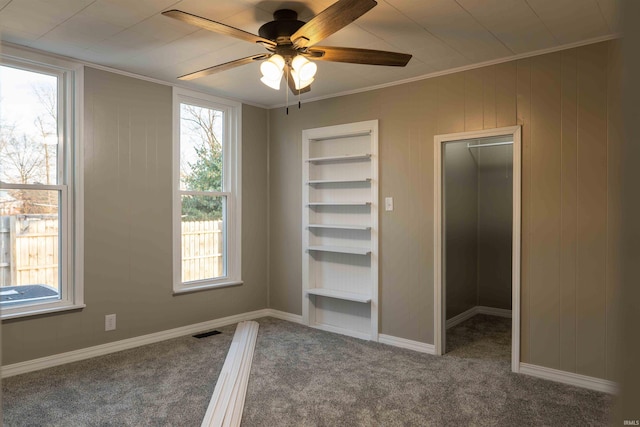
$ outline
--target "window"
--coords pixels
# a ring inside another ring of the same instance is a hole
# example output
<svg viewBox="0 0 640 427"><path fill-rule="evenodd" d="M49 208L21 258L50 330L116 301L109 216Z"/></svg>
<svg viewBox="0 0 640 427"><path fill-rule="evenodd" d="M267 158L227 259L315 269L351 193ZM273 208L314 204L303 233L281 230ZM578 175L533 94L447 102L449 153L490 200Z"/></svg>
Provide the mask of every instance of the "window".
<svg viewBox="0 0 640 427"><path fill-rule="evenodd" d="M174 162L173 166L174 198L174 292L188 292L210 288L241 284L241 256L240 239L241 235L240 160L240 137L239 132L240 104L183 89L174 88Z"/></svg>
<svg viewBox="0 0 640 427"><path fill-rule="evenodd" d="M75 137L77 130L74 115L83 70L70 63L10 48L3 48L0 64L0 304L3 319L83 307L82 281L79 237L81 233L81 201L76 195L80 168Z"/></svg>

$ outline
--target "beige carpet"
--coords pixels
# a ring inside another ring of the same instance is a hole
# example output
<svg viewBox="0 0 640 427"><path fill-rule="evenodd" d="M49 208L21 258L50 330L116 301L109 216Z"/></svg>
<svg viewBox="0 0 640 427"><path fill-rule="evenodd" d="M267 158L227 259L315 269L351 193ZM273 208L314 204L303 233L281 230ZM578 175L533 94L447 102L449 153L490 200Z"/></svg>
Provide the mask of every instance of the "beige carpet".
<svg viewBox="0 0 640 427"><path fill-rule="evenodd" d="M328 333L272 318L259 319L260 327L244 409L243 426L300 426L491 425L517 426L537 425L608 425L614 399L608 395L511 373L509 358L510 319L476 316L448 331L448 355L438 357ZM235 326L221 328L222 334L200 339L184 337L110 355L6 379L3 383L4 426L200 426L233 335Z"/></svg>

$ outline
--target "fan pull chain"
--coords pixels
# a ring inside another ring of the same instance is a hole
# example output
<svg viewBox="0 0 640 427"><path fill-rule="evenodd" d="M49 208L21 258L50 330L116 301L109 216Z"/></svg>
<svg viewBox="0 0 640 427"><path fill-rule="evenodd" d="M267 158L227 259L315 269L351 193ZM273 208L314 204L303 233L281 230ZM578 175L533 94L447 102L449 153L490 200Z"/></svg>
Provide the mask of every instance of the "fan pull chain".
<svg viewBox="0 0 640 427"><path fill-rule="evenodd" d="M287 86L285 86L286 98L286 115L290 114L289 113L288 100L288 95L289 91L288 87L289 75L289 68L287 65L286 70Z"/></svg>

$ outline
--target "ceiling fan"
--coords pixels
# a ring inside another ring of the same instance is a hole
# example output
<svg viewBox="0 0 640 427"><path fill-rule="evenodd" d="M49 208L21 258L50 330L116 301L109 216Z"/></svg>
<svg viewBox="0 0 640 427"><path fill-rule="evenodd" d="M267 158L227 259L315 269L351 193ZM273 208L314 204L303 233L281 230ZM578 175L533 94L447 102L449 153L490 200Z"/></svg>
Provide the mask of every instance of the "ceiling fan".
<svg viewBox="0 0 640 427"><path fill-rule="evenodd" d="M351 23L378 4L375 0L339 0L307 22L298 20L297 12L289 9L276 10L273 15L274 20L259 27L259 36L215 21L175 9L163 12L164 15L204 29L262 45L269 53L258 54L217 65L178 77L182 80L191 80L257 61L263 61L261 65L263 83L275 89L279 89L282 76L286 73L286 80L291 91L296 95L309 91L317 68L316 64L308 59L314 60L389 66L405 66L413 55L384 51L354 48L326 46L317 46L317 43Z"/></svg>

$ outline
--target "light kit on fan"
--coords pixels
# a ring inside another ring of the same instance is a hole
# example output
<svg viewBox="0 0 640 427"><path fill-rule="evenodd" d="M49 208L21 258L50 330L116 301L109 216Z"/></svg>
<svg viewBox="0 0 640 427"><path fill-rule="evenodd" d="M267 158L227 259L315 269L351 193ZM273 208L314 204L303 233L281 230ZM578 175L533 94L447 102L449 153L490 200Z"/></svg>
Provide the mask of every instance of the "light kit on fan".
<svg viewBox="0 0 640 427"><path fill-rule="evenodd" d="M317 65L307 59L303 56L297 55L291 61L290 67L291 71L291 76L295 84L295 88L299 90L308 86L314 81L314 77L317 71ZM274 54L267 60L262 62L260 68L262 75L261 81L266 85L276 90L280 90L280 84L283 74L286 61L280 54Z"/></svg>
<svg viewBox="0 0 640 427"><path fill-rule="evenodd" d="M304 57L299 55L292 59L291 66L292 70L291 71L294 81L296 90L299 90L311 84L317 71L317 65Z"/></svg>
<svg viewBox="0 0 640 427"><path fill-rule="evenodd" d="M263 75L261 81L266 85L276 90L280 90L280 83L283 73L285 62L284 58L281 55L275 54L261 64L260 69Z"/></svg>

